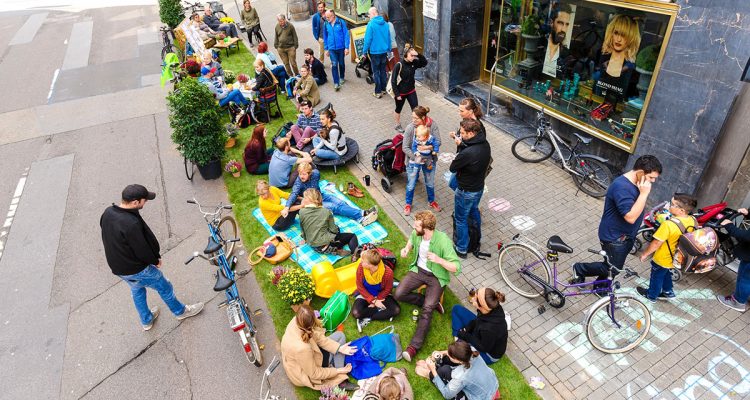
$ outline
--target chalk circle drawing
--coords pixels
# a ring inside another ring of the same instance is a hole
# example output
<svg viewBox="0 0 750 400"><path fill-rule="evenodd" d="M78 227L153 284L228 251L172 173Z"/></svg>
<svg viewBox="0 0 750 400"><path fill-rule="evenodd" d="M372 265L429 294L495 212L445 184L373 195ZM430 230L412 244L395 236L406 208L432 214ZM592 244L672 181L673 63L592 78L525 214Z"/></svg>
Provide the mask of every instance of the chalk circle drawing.
<svg viewBox="0 0 750 400"><path fill-rule="evenodd" d="M510 223L517 229L521 231L526 231L531 229L535 227L536 225L535 221L531 217L522 215L517 215L510 218Z"/></svg>
<svg viewBox="0 0 750 400"><path fill-rule="evenodd" d="M510 210L512 207L511 203L507 200L503 198L490 198L488 202L488 207L491 211L496 212L504 212Z"/></svg>
<svg viewBox="0 0 750 400"><path fill-rule="evenodd" d="M439 161L445 163L450 163L455 159L456 155L455 153L451 153L448 152L444 153L440 153L438 157Z"/></svg>

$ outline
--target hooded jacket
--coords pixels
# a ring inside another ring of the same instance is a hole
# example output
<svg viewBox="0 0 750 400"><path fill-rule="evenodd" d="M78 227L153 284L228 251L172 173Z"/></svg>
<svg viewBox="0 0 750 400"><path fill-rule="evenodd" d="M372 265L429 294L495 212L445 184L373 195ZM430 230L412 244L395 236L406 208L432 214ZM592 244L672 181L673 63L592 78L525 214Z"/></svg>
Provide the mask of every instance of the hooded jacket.
<svg viewBox="0 0 750 400"><path fill-rule="evenodd" d="M740 260L744 262L750 261L750 230L742 229L733 224L729 224L725 226L725 227L730 235L735 238L738 239L739 243L738 245L734 247L734 255Z"/></svg>
<svg viewBox="0 0 750 400"><path fill-rule="evenodd" d="M126 209L113 204L105 210L100 219L100 224L106 259L114 275L132 275L141 272L149 265L157 265L160 259L160 246L155 236L141 216L138 209Z"/></svg>
<svg viewBox="0 0 750 400"><path fill-rule="evenodd" d="M450 172L456 173L458 184L458 188L467 192L477 192L483 190L488 166L489 166L491 157L491 149L489 144L486 139L486 133L481 130L475 136L467 140L462 143L463 147L458 153L450 166Z"/></svg>
<svg viewBox="0 0 750 400"><path fill-rule="evenodd" d="M376 16L369 21L367 25L364 39L363 54L373 54L377 55L384 54L391 50L391 44L390 29L382 16Z"/></svg>
<svg viewBox="0 0 750 400"><path fill-rule="evenodd" d="M507 345L508 333L507 324L502 306L499 306L486 314L478 313L476 319L472 321L463 329L459 330L458 334L458 338L467 342L479 351L489 354L493 359L499 359L505 354Z"/></svg>

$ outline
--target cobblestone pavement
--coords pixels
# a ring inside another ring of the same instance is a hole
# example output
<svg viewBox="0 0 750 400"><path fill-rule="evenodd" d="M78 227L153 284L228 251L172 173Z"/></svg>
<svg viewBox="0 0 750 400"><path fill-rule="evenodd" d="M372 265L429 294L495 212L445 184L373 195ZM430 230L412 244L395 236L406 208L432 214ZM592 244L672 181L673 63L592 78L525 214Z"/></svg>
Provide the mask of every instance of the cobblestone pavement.
<svg viewBox="0 0 750 400"><path fill-rule="evenodd" d="M582 328L585 313L597 298L591 295L569 298L562 310L548 307L542 315L537 312L542 299L528 299L515 294L504 282L499 272L496 243L509 241L518 232L544 246L549 235L557 234L575 249L574 254L560 256L560 280L568 280L573 261L591 261L598 257L587 252L587 248L598 247L597 230L603 202L578 192L569 175L550 161L537 164L525 164L514 158L509 150L514 136L485 123L493 152L494 168L487 180L481 208L483 219L483 249L493 253L492 258L483 261L470 256L463 266L463 273L451 282L451 288L462 298L471 287L489 286L505 292L507 301L503 308L512 315L512 331L508 355L526 377L542 376L548 387L540 393L544 398L586 399L673 399L750 398L750 332L747 328L750 316L726 309L715 300L715 294L729 294L734 288L735 273L721 268L705 275L684 277L675 287L677 299L648 305L652 312L652 331L640 347L625 355L607 355L596 350L588 342ZM371 169L370 157L375 144L393 136L393 101L388 95L378 100L371 96L373 87L354 75L354 64L346 63L346 83L339 92L334 92L331 82L321 87L322 104L332 102L345 133L360 143L360 163L350 165L351 170L362 179L368 173L374 183L368 188L383 209L405 233L410 232L411 217L403 217L405 175L394 177L392 194L385 193L378 185L381 175ZM443 143L449 142L448 131L456 130L459 122L457 107L438 94L419 86L419 103L430 108L430 115L439 126ZM439 229L450 233L453 194L443 177L449 164L441 161L437 167L436 186L437 200L444 210L438 214ZM621 292L634 293L636 284L648 286L649 266L630 256L625 264L640 273L642 277L624 281ZM305 46L317 49L311 34L311 22L294 22L300 41L299 59ZM264 31L273 33L271 4L259 4ZM424 186L420 184L415 191L414 212L427 207ZM507 209L497 212L486 207L494 198L507 201ZM455 146L448 143L442 149L446 152L455 151ZM401 118L404 126L410 119L406 111ZM330 63L326 59L326 67L330 78Z"/></svg>

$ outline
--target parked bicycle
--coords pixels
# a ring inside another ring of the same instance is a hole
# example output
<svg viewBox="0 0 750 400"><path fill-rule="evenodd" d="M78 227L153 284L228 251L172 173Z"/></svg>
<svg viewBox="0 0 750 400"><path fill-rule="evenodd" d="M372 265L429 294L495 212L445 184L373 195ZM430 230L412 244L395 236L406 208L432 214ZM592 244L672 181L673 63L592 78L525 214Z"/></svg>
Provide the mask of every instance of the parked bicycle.
<svg viewBox="0 0 750 400"><path fill-rule="evenodd" d="M261 350L257 342L256 336L257 332L246 302L243 297L239 295L235 280L235 275L245 275L249 270L235 273L234 269L237 263L237 257L232 255L236 243L240 240L237 236L237 224L233 217L229 216L222 217L223 210L231 210L232 206L219 203L213 211L205 211L200 203L194 199L186 201L190 204L196 204L207 223L210 234L208 238L208 243L203 253L195 252L185 263L186 265L196 258L202 258L217 266L216 281L213 290L217 292L225 291L226 300L220 304L218 308L226 308L231 330L238 333L248 361L257 366L261 366L263 361Z"/></svg>
<svg viewBox="0 0 750 400"><path fill-rule="evenodd" d="M499 268L504 281L517 293L528 298L543 296L548 304L555 308L563 307L567 297L596 293L603 296L590 307L585 319L584 328L588 340L594 348L606 353L623 353L631 350L640 344L648 334L651 326L651 313L643 302L633 295L616 293L621 284L614 280L613 273L617 270L610 262L606 252L589 249L589 252L601 255L609 268L610 274L609 279L573 284L559 282L557 268L558 252L572 253L573 249L566 244L557 236L550 237L547 243L546 257L543 256L534 242L517 234L510 243L501 247L499 258ZM639 275L624 267L624 278ZM543 305L538 308L541 315L545 310ZM549 262L553 263L551 270Z"/></svg>
<svg viewBox="0 0 750 400"><path fill-rule="evenodd" d="M280 364L280 361L275 355L269 365L264 372L261 382L259 400L280 400L280 396L270 394L271 390L270 380L269 377ZM263 387L267 384L268 388L264 395Z"/></svg>
<svg viewBox="0 0 750 400"><path fill-rule="evenodd" d="M179 59L180 63L184 62L184 55L178 47L173 44L172 38L169 37L175 35L170 28L166 26L162 26L160 29L162 36L162 46L161 54L162 66L164 65L164 61L167 54L171 53L175 53Z"/></svg>
<svg viewBox="0 0 750 400"><path fill-rule="evenodd" d="M566 142L552 129L550 121L545 115L543 107L537 115L537 133L517 139L512 145L511 149L514 156L518 159L525 162L536 163L546 160L556 151L562 167L571 174L572 178L581 191L594 197L603 197L613 179L612 172L606 164L608 160L595 155L580 153L578 149L581 144L585 146L591 143L591 138L574 133L576 140L572 145ZM568 156L564 155L561 146L567 150Z"/></svg>
<svg viewBox="0 0 750 400"><path fill-rule="evenodd" d="M205 8L203 4L197 1L193 3L185 0L185 5L183 8L184 11L189 12L188 16L189 16L195 13L204 12ZM222 3L217 1L209 1L208 4L213 12L220 19L229 16L224 12Z"/></svg>

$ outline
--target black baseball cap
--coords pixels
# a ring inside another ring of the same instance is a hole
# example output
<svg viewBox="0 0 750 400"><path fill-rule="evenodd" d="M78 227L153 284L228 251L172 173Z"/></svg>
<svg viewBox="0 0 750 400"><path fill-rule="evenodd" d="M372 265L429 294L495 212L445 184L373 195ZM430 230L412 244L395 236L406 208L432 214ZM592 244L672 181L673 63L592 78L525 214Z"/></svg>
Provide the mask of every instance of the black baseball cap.
<svg viewBox="0 0 750 400"><path fill-rule="evenodd" d="M154 200L156 194L147 190L143 185L137 184L131 184L126 187L122 192L122 199L126 201L132 201L144 199L150 200Z"/></svg>

